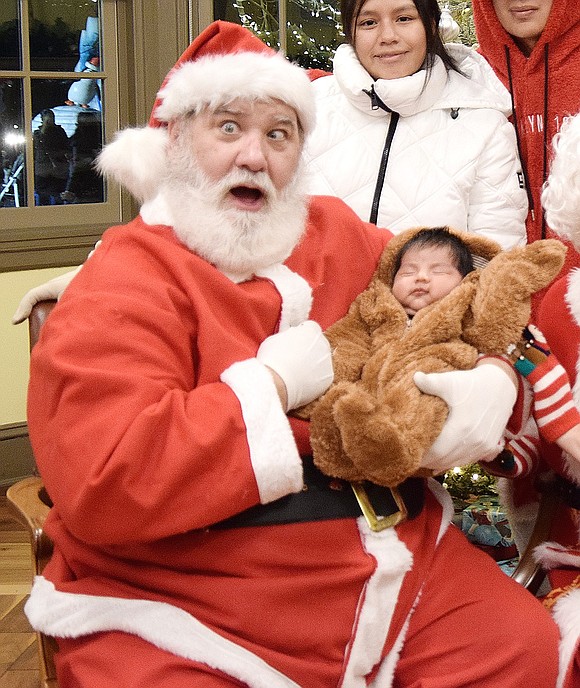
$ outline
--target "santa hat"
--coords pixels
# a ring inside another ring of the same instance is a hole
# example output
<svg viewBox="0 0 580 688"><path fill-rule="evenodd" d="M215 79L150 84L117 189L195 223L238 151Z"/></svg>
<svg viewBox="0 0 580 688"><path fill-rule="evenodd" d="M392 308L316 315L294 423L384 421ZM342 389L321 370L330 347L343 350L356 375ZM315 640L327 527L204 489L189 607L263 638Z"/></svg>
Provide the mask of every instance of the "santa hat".
<svg viewBox="0 0 580 688"><path fill-rule="evenodd" d="M103 148L98 160L99 171L111 176L124 186L140 201L150 199L155 193L164 174L168 123L186 113L197 112L207 106L213 108L240 98L256 100L279 99L294 109L305 135L313 130L315 119L315 107L311 84L306 72L266 45L248 30L239 25L217 20L201 33L183 53L164 81L154 104L148 126L136 129L127 129L117 134L113 142Z"/></svg>

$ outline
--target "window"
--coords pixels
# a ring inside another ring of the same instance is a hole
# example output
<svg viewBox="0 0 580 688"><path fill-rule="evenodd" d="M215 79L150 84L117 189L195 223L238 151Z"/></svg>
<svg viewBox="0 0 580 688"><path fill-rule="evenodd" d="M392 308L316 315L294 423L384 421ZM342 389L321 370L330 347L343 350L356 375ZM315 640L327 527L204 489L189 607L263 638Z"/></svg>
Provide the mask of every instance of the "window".
<svg viewBox="0 0 580 688"><path fill-rule="evenodd" d="M121 198L118 190L107 187L95 173L92 164L110 130L117 130L119 122L119 73L117 61L118 3L101 0L3 0L0 4L0 128L2 160L0 199L0 270L73 263L71 251L78 247L83 257L105 227L121 220ZM46 250L60 255L46 261Z"/></svg>
<svg viewBox="0 0 580 688"><path fill-rule="evenodd" d="M286 0L282 2L273 0L213 0L213 19L221 19L242 24L254 32L265 42L273 47L281 49L290 59L305 67L317 68L331 70L331 59L337 47L343 39L340 22L339 0ZM285 32L280 33L280 26L286 27Z"/></svg>

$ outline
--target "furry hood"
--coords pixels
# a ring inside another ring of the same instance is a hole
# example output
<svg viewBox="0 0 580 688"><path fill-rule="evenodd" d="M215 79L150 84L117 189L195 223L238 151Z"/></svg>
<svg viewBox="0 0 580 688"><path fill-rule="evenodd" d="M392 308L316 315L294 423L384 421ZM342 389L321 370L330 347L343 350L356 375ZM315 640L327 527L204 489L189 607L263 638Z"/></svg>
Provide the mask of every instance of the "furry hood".
<svg viewBox="0 0 580 688"><path fill-rule="evenodd" d="M393 283L396 258L403 245L419 232L425 229L424 227L416 227L402 232L391 239L383 253L373 279L377 279L390 287ZM482 268L496 255L502 251L499 244L485 237L475 234L456 230L450 227L446 227L450 233L460 238L469 248L472 254L475 268Z"/></svg>

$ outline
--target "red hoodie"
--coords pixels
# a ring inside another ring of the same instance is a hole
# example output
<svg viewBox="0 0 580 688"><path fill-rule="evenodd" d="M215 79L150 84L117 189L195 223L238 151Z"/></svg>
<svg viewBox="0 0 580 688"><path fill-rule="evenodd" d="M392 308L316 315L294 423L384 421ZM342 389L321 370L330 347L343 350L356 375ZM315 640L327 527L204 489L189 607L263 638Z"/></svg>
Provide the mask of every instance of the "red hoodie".
<svg viewBox="0 0 580 688"><path fill-rule="evenodd" d="M493 7L493 0L472 0L476 32L480 51L490 63L500 79L511 92L514 105L515 122L522 163L525 172L530 204L530 210L527 220L527 234L529 242L554 235L545 224L540 198L541 190L548 173L552 153L551 142L566 117L580 111L580 0L554 0L547 23L538 42L529 56L525 56L499 22ZM568 252L563 272L573 267L580 267L580 254L569 244Z"/></svg>

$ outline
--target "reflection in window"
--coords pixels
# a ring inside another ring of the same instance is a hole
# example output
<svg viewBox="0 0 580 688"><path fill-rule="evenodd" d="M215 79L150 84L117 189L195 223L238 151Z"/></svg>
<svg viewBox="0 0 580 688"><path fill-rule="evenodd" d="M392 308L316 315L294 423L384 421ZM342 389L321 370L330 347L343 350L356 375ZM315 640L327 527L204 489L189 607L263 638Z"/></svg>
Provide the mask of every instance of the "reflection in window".
<svg viewBox="0 0 580 688"><path fill-rule="evenodd" d="M35 205L52 205L102 202L104 198L103 179L94 171L93 163L102 146L103 137L100 92L97 80L82 78L76 81L68 79L33 79L32 84L32 99L33 111L37 112L32 121L34 156Z"/></svg>
<svg viewBox="0 0 580 688"><path fill-rule="evenodd" d="M83 71L86 63L93 58L100 56L99 33L99 3L88 0L29 0L29 33L31 69L35 71Z"/></svg>
<svg viewBox="0 0 580 688"><path fill-rule="evenodd" d="M35 205L56 205L61 203L61 194L65 191L69 170L69 140L62 126L55 123L55 115L53 109L47 108L40 113L41 120L40 125L34 132L33 137L34 161L34 183Z"/></svg>
<svg viewBox="0 0 580 688"><path fill-rule="evenodd" d="M18 79L13 72L0 81L0 124L3 141L2 157L4 176L0 207L23 206L34 196L34 205L55 205L103 202L105 195L103 182L93 169L93 163L103 144L103 72L100 23L101 0L28 0L28 34L24 35L19 13L23 5L21 0L0 0L0 35L8 38L0 43L0 69L21 73ZM26 168L33 183L35 188L27 190ZM11 135L11 145L4 143L7 134ZM32 164L26 160L26 151L33 157ZM21 166L17 163L19 158L25 163Z"/></svg>
<svg viewBox="0 0 580 688"><path fill-rule="evenodd" d="M22 99L22 82L18 79L0 79L0 123L2 174L0 192L0 207L22 207L27 204L26 193L25 144Z"/></svg>
<svg viewBox="0 0 580 688"><path fill-rule="evenodd" d="M89 112L82 112L78 114L76 130L69 139L70 147L69 172L65 189L61 196L64 203L89 203L102 202L104 198L104 181L97 173L94 167L94 161L102 146L102 127L100 118Z"/></svg>

